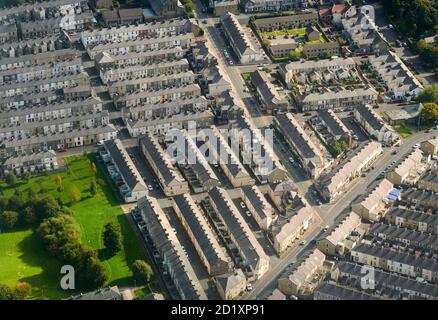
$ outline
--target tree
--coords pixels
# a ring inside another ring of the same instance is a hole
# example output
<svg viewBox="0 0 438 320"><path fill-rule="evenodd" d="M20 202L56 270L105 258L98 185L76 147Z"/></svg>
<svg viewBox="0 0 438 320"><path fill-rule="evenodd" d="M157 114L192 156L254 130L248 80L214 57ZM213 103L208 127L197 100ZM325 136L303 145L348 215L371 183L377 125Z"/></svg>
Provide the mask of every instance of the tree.
<svg viewBox="0 0 438 320"><path fill-rule="evenodd" d="M94 289L103 286L107 279L104 268L101 262L97 257L96 252L91 248L86 246L82 246L74 264L77 268L77 272L78 286L82 289Z"/></svg>
<svg viewBox="0 0 438 320"><path fill-rule="evenodd" d="M0 196L0 211L5 210L8 206L9 200L8 198L4 196Z"/></svg>
<svg viewBox="0 0 438 320"><path fill-rule="evenodd" d="M70 191L69 196L72 203L75 203L80 201L81 199L81 193L79 189L74 185L70 188Z"/></svg>
<svg viewBox="0 0 438 320"><path fill-rule="evenodd" d="M435 123L435 121L438 121L438 104L434 103L425 103L420 113L421 122L422 121L431 123Z"/></svg>
<svg viewBox="0 0 438 320"><path fill-rule="evenodd" d="M331 146L336 157L338 156L348 149L348 145L345 141L341 140L336 140Z"/></svg>
<svg viewBox="0 0 438 320"><path fill-rule="evenodd" d="M38 220L38 218L34 211L32 207L27 207L23 209L21 214L22 218L22 220L27 226L34 225Z"/></svg>
<svg viewBox="0 0 438 320"><path fill-rule="evenodd" d="M62 177L60 175L56 175L55 180L55 182L58 187L62 185Z"/></svg>
<svg viewBox="0 0 438 320"><path fill-rule="evenodd" d="M2 284L0 284L0 300L15 300L16 298L16 297L12 289L6 285Z"/></svg>
<svg viewBox="0 0 438 320"><path fill-rule="evenodd" d="M417 49L422 60L431 67L433 68L438 67L438 46L435 44L429 44L425 42L427 41L421 40L417 42Z"/></svg>
<svg viewBox="0 0 438 320"><path fill-rule="evenodd" d="M90 183L90 193L93 197L94 196L97 194L97 185L95 180L93 178Z"/></svg>
<svg viewBox="0 0 438 320"><path fill-rule="evenodd" d="M11 186L15 185L17 180L16 176L11 172L5 175L5 180L8 185Z"/></svg>
<svg viewBox="0 0 438 320"><path fill-rule="evenodd" d="M120 230L116 224L112 222L111 222L107 224L106 224L104 228L103 236L104 244L110 255L114 255L121 250L122 246L122 242L121 240L122 238Z"/></svg>
<svg viewBox="0 0 438 320"><path fill-rule="evenodd" d="M438 103L438 83L436 83L427 87L421 92L418 95L416 99L418 102L425 103L431 102L434 103Z"/></svg>
<svg viewBox="0 0 438 320"><path fill-rule="evenodd" d="M295 50L289 53L289 58L294 61L296 61L300 59L300 52L297 50Z"/></svg>
<svg viewBox="0 0 438 320"><path fill-rule="evenodd" d="M148 284L151 279L153 275L153 271L150 265L143 260L136 260L132 265L131 270L132 268L133 274L134 276L137 281L142 284Z"/></svg>
<svg viewBox="0 0 438 320"><path fill-rule="evenodd" d="M34 211L40 222L46 218L52 217L65 213L65 209L62 208L57 200L50 196L37 200L33 205Z"/></svg>
<svg viewBox="0 0 438 320"><path fill-rule="evenodd" d="M37 231L43 242L46 248L51 255L56 256L66 261L64 254L64 247L76 243L80 243L80 230L78 226L73 217L66 215L60 215L48 218L43 221L38 228Z"/></svg>
<svg viewBox="0 0 438 320"><path fill-rule="evenodd" d="M16 299L20 300L24 300L25 299L30 295L32 291L32 287L29 283L25 282L21 282L17 283L14 291Z"/></svg>
<svg viewBox="0 0 438 320"><path fill-rule="evenodd" d="M91 167L90 165L91 170L95 175L97 171L97 169L96 164L93 162L91 162Z"/></svg>
<svg viewBox="0 0 438 320"><path fill-rule="evenodd" d="M17 224L18 223L19 215L18 213L19 212L6 210L7 211L0 212L0 227L4 228L5 229L10 229L14 228Z"/></svg>

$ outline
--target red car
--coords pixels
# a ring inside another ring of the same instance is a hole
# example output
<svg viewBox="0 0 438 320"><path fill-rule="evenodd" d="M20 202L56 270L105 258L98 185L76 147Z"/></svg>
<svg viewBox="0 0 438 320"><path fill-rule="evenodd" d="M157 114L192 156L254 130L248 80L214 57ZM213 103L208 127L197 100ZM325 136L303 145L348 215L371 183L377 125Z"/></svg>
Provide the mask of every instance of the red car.
<svg viewBox="0 0 438 320"><path fill-rule="evenodd" d="M59 152L64 152L68 151L64 148L62 147L57 150Z"/></svg>

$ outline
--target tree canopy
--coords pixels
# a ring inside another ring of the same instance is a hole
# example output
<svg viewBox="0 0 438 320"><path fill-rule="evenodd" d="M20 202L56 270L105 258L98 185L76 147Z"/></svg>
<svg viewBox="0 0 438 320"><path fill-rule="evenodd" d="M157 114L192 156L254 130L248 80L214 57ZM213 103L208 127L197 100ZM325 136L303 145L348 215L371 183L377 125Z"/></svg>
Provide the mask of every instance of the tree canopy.
<svg viewBox="0 0 438 320"><path fill-rule="evenodd" d="M381 2L385 8L388 15L395 20L401 31L409 35L420 37L422 35L426 32L434 28L438 21L438 0L381 0Z"/></svg>
<svg viewBox="0 0 438 320"><path fill-rule="evenodd" d="M421 92L418 95L416 99L418 102L427 103L438 103L438 83L436 83L427 87Z"/></svg>
<svg viewBox="0 0 438 320"><path fill-rule="evenodd" d="M151 279L153 275L153 271L150 265L143 260L136 260L132 265L132 269L134 276L139 283L144 284L148 284Z"/></svg>
<svg viewBox="0 0 438 320"><path fill-rule="evenodd" d="M109 223L104 226L103 238L104 244L108 252L111 256L114 255L122 249L122 236L119 228L112 222Z"/></svg>

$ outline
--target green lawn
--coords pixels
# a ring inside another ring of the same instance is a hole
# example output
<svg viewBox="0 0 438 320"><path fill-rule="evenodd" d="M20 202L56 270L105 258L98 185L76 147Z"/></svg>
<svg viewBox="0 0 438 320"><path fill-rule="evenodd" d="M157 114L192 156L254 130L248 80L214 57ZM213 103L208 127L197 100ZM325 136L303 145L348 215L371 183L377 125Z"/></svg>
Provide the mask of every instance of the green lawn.
<svg viewBox="0 0 438 320"><path fill-rule="evenodd" d="M245 72L241 74L243 79L245 80L243 81L248 81L250 79L251 73L249 72Z"/></svg>
<svg viewBox="0 0 438 320"><path fill-rule="evenodd" d="M0 233L0 283L14 287L18 281L25 281L32 284L33 290L31 298L35 299L48 298L54 299L69 296L65 291L59 290L59 272L61 265L55 258L48 257L41 243L33 231L29 230L19 230L12 232L4 233Z"/></svg>
<svg viewBox="0 0 438 320"><path fill-rule="evenodd" d="M396 125L394 125L394 129L400 134L402 138L408 138L412 133L404 126L400 124Z"/></svg>
<svg viewBox="0 0 438 320"><path fill-rule="evenodd" d="M306 28L298 28L296 29L280 30L276 30L268 32L260 32L261 37L274 36L282 36L286 35L286 33L291 36L298 36L298 38L304 38L304 37L306 34Z"/></svg>
<svg viewBox="0 0 438 320"><path fill-rule="evenodd" d="M117 194L112 187L111 182L100 163L96 162L98 168L97 177L106 181L104 187L98 186L98 194L92 198L89 192L90 181L93 175L89 161L93 157L81 155L65 159L70 169L60 173L64 192L58 192L55 183L55 174L44 175L31 178L27 183L20 180L15 188L9 188L2 184L5 195L12 195L16 188L24 192L28 189L32 189L39 193L42 187L46 189L46 193L61 198L65 203L69 202L68 192L71 186L76 185L81 191L82 200L70 207L81 229L82 241L97 250L103 249L103 243L101 236L105 224L111 221L116 223L120 226L123 236L123 249L115 256L109 259L101 258L106 269L110 285L134 285L130 266L135 259L145 259L142 249L135 236L126 217L120 207ZM29 281L36 289L37 293L41 284L48 283L55 285L57 281L51 282L51 279L57 279L59 272L59 264L54 260L49 259L31 231L27 230L0 234L0 250L2 245L10 249L7 254L12 254L10 259L6 253L0 253L0 282L8 282L12 284L18 280ZM34 238L33 245L39 247L32 250L22 244L26 242ZM54 289L51 298L56 298L64 296L62 291ZM19 276L12 277L21 270L26 270L27 280ZM33 256L34 265L30 264L25 256ZM34 277L44 278L48 281L32 281ZM7 268L9 276L5 276L3 272Z"/></svg>

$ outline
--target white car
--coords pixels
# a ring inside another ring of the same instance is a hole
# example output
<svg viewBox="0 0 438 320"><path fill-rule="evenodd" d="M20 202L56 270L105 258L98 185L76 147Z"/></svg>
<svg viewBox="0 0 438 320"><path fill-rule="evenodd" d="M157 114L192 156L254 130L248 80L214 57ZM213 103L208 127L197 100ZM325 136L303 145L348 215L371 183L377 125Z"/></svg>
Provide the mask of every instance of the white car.
<svg viewBox="0 0 438 320"><path fill-rule="evenodd" d="M246 213L247 216L250 217L251 217L251 212L247 210Z"/></svg>
<svg viewBox="0 0 438 320"><path fill-rule="evenodd" d="M419 148L420 144L419 146L419 143L417 143L412 147L415 148Z"/></svg>
<svg viewBox="0 0 438 320"><path fill-rule="evenodd" d="M300 243L301 246L304 246L306 243L305 239L304 241L303 239Z"/></svg>
<svg viewBox="0 0 438 320"><path fill-rule="evenodd" d="M324 227L324 231L327 231L330 227L331 226L327 225Z"/></svg>
<svg viewBox="0 0 438 320"><path fill-rule="evenodd" d="M246 206L244 202L241 202L240 205L242 209L246 208Z"/></svg>
<svg viewBox="0 0 438 320"><path fill-rule="evenodd" d="M153 186L152 185L148 185L148 187L149 191L153 191Z"/></svg>
<svg viewBox="0 0 438 320"><path fill-rule="evenodd" d="M252 291L253 289L252 284L247 284L246 287L247 292L248 291Z"/></svg>

